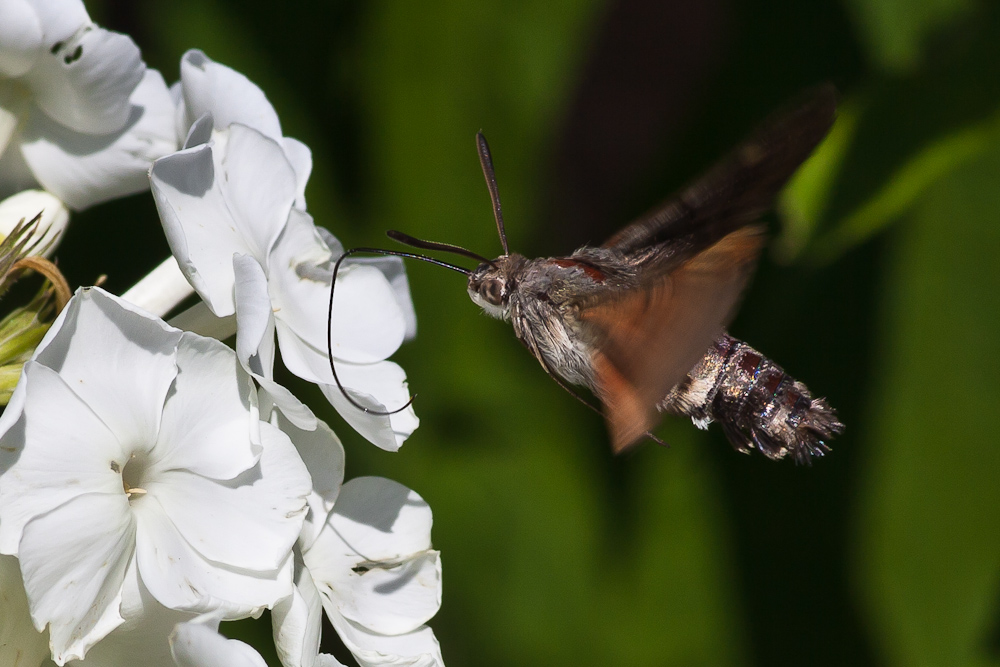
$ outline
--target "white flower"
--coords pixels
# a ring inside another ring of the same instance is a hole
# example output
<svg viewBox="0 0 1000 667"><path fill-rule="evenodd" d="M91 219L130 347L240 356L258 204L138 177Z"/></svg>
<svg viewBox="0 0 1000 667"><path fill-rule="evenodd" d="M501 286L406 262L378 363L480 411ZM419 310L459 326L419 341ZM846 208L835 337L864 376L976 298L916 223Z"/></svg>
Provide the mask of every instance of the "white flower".
<svg viewBox="0 0 1000 667"><path fill-rule="evenodd" d="M106 200L146 189L146 173L153 159L176 149L178 141L173 120L175 107L160 73L146 69L135 43L128 37L93 25L80 0L3 0L0 7L0 194L5 195L40 184L76 210Z"/></svg>
<svg viewBox="0 0 1000 667"><path fill-rule="evenodd" d="M228 619L254 614L289 594L292 574L291 548L301 529L311 479L288 438L277 428L259 421L252 383L230 350L217 341L177 330L97 288L81 289L53 326L26 366L0 426L0 553L18 555L35 628L49 628L53 661L81 659L90 647L126 620L122 614L142 602L127 599L126 576L134 565L139 582L160 605L190 612L217 611Z"/></svg>
<svg viewBox="0 0 1000 667"><path fill-rule="evenodd" d="M417 494L390 480L379 478L358 478L341 487L343 476L342 447L325 425L312 431L302 431L276 411L271 420L290 437L312 474L314 488L309 501L310 509L296 548L295 587L291 595L273 607L272 618L275 647L284 667L320 667L340 665L332 656L319 653L321 626L324 604L337 632L363 665L411 664L441 665L440 650L431 630L422 624L435 614L441 603L441 572L439 554L430 546L431 510ZM265 392L261 392L262 412L269 401Z"/></svg>
<svg viewBox="0 0 1000 667"><path fill-rule="evenodd" d="M152 190L171 249L188 280L217 317L237 314L237 353L244 364L278 401L282 399L269 383L273 366L275 329L285 365L298 376L325 386L334 384L327 354L327 307L333 256L308 214L294 206L298 190L297 176L280 143L249 127L237 124L211 134L210 140L157 160L150 173ZM402 369L386 360L407 336L408 320L400 295L383 273L373 266L356 264L343 267L338 279L332 338L341 381L358 401L382 411L404 405L409 397ZM386 418L364 412L347 402L337 389L326 386L323 391L345 419L379 447L395 451L419 423L410 408Z"/></svg>
<svg viewBox="0 0 1000 667"><path fill-rule="evenodd" d="M441 608L441 566L439 553L431 548L430 534L432 521L431 510L418 494L395 482L384 478L361 477L345 484L325 525L312 545L303 550L303 574L297 577L297 590L304 603L314 598L317 591L328 617L343 641L363 667L380 667L386 665L443 666L439 645L431 629L424 624Z"/></svg>
<svg viewBox="0 0 1000 667"><path fill-rule="evenodd" d="M178 101L176 121L178 137L187 137L194 124L208 114L214 128L223 129L235 123L250 127L279 144L295 173L296 189L295 205L305 211L305 187L312 169L311 150L303 143L293 138L283 136L278 115L260 88L241 73L211 60L201 50L191 49L181 58L180 81L171 86L171 92Z"/></svg>

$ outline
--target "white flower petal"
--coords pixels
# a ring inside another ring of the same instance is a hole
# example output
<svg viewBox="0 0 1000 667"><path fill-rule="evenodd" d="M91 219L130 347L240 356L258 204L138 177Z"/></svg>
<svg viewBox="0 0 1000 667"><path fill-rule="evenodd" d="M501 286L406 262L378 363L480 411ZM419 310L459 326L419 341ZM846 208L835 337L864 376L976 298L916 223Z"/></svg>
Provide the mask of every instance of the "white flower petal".
<svg viewBox="0 0 1000 667"><path fill-rule="evenodd" d="M313 165L311 151L307 145L296 139L288 137L282 137L281 143L292 167L295 171L298 185L295 207L303 211L306 209L305 190Z"/></svg>
<svg viewBox="0 0 1000 667"><path fill-rule="evenodd" d="M122 598L121 613L125 621L89 650L84 661L70 663L71 667L134 667L138 665L145 667L175 667L167 639L176 625L193 619L196 614L168 609L156 601L141 582L133 559L125 575Z"/></svg>
<svg viewBox="0 0 1000 667"><path fill-rule="evenodd" d="M257 375L252 375L261 388L261 393L265 393L270 401L297 427L306 430L314 430L317 426L318 420L312 412L287 389L273 380Z"/></svg>
<svg viewBox="0 0 1000 667"><path fill-rule="evenodd" d="M237 325L236 351L238 357L245 367L252 372L269 378L273 377L274 347L274 324L267 280L263 268L256 259L248 255L236 254L233 258L233 266L235 281L234 294L236 303Z"/></svg>
<svg viewBox="0 0 1000 667"><path fill-rule="evenodd" d="M394 256L383 256L379 257L351 257L351 263L373 266L383 273L392 287L406 323L405 341L412 340L416 335L416 316L412 300L404 262L402 258Z"/></svg>
<svg viewBox="0 0 1000 667"><path fill-rule="evenodd" d="M20 558L26 590L36 628L48 624L53 658L59 665L70 659L81 659L90 647L123 622L119 609L125 571L132 557L135 534L135 524L123 492L113 494L92 493L79 496L54 510L27 523L20 546Z"/></svg>
<svg viewBox="0 0 1000 667"><path fill-rule="evenodd" d="M235 314L221 318L215 316L203 301L200 301L188 309L171 318L168 322L173 327L207 337L224 340L235 335L237 328Z"/></svg>
<svg viewBox="0 0 1000 667"><path fill-rule="evenodd" d="M330 261L329 251L307 213L296 211L290 215L285 229L272 250L268 277L276 319L283 322L302 339L324 356L328 347L327 335L328 309L317 306L329 302L330 291L329 270L316 266ZM355 265L341 266L336 286L332 331L334 356L345 361L369 363L383 360L397 350L406 333L406 322L395 293L384 274L372 267ZM287 367L299 376L315 382L333 382L327 364L320 364L315 367L299 368Z"/></svg>
<svg viewBox="0 0 1000 667"><path fill-rule="evenodd" d="M217 177L213 146L209 144L183 150L155 161L150 172L151 189L171 251L188 280L217 317L222 317L234 314L232 260L234 252L250 253L250 249L238 231L221 190L221 185Z"/></svg>
<svg viewBox="0 0 1000 667"><path fill-rule="evenodd" d="M184 104L185 131L197 119L207 112L212 115L216 128L223 129L235 123L252 127L273 140L280 141L282 137L280 123L276 112L260 88L241 73L211 60L201 50L193 49L186 52L181 59L181 88Z"/></svg>
<svg viewBox="0 0 1000 667"><path fill-rule="evenodd" d="M255 403L256 394L249 378L229 348L217 341L185 333L177 347L177 378L172 392L165 404L156 444L149 453L150 464L163 471L180 470L213 479L230 480L257 464L259 451L252 443L261 441Z"/></svg>
<svg viewBox="0 0 1000 667"><path fill-rule="evenodd" d="M214 121L211 114L206 113L197 119L191 125L186 134L181 130L178 136L185 137L182 148L188 148L207 143L212 140L214 129Z"/></svg>
<svg viewBox="0 0 1000 667"><path fill-rule="evenodd" d="M206 560L192 548L182 536L154 497L150 494L134 507L137 517L136 559L143 582L158 601L168 607L190 611L217 611L227 619L236 619L258 614L263 609L272 605L289 594L292 586L292 562L290 550L288 562L273 572L252 572L229 569ZM224 525L218 525L216 539L225 539L228 535Z"/></svg>
<svg viewBox="0 0 1000 667"><path fill-rule="evenodd" d="M39 188L39 183L25 160L22 152L19 148L21 133L15 132L21 122L21 116L3 108L6 100L0 99L0 150L0 184L0 196L6 196L25 190Z"/></svg>
<svg viewBox="0 0 1000 667"><path fill-rule="evenodd" d="M95 287L80 289L54 324L36 351L37 361L55 370L120 439L153 444L159 429L161 411L176 374L174 355L181 333L138 309L134 306Z"/></svg>
<svg viewBox="0 0 1000 667"><path fill-rule="evenodd" d="M392 480L380 477L358 477L343 484L330 524L351 546L355 552L370 560L393 560L431 548L432 512L427 503L414 491Z"/></svg>
<svg viewBox="0 0 1000 667"><path fill-rule="evenodd" d="M40 54L43 34L42 27L35 11L25 0L6 0L0 4L0 75L12 78L18 77L28 72Z"/></svg>
<svg viewBox="0 0 1000 667"><path fill-rule="evenodd" d="M340 614L373 632L384 634L401 634L414 630L431 618L441 606L441 570L438 552L431 550L430 533L432 520L430 509L418 494L391 480L374 477L353 479L344 486L326 526L309 550L304 553L304 559L320 589L330 598Z"/></svg>
<svg viewBox="0 0 1000 667"><path fill-rule="evenodd" d="M294 173L278 145L250 128L234 124L229 130L217 134L218 141L185 150L155 161L150 176L153 193L171 249L185 275L218 317L234 313L233 293L234 279L231 260L234 253L249 254L266 266L268 252L285 225L295 197Z"/></svg>
<svg viewBox="0 0 1000 667"><path fill-rule="evenodd" d="M314 430L318 424L314 414L288 390L273 380L274 346L275 323L267 293L267 285L260 266L250 256L234 256L234 271L236 278L235 294L237 301L238 319L240 323L237 327L237 354L243 367L251 374L267 396L294 425L305 430Z"/></svg>
<svg viewBox="0 0 1000 667"><path fill-rule="evenodd" d="M37 229L40 231L33 238L40 249L44 249L44 256L51 256L69 221L69 211L61 201L51 194L42 190L25 190L0 201L0 235L7 236L21 220L31 221L37 214L42 213Z"/></svg>
<svg viewBox="0 0 1000 667"><path fill-rule="evenodd" d="M350 591L349 595L337 595L338 608L345 617L374 632L385 634L400 634L414 630L435 615L441 606L441 565L439 552L430 550L401 561L393 561L371 565L369 570L360 569L367 565L357 565L358 573L353 576L349 587L342 587L337 593L346 593Z"/></svg>
<svg viewBox="0 0 1000 667"><path fill-rule="evenodd" d="M329 385L319 385L323 393L331 404L348 424L367 440L381 449L393 452L398 450L405 439L396 435L392 428L391 416L376 413L386 411L385 406L367 394L360 393L345 386L344 390L356 404L352 404L337 386ZM361 405L369 411L362 410L357 405Z"/></svg>
<svg viewBox="0 0 1000 667"><path fill-rule="evenodd" d="M341 383L355 401L375 411L395 410L409 401L410 397L404 370L395 363L385 361L374 364L352 364L337 362L336 368ZM375 445L388 451L396 451L418 426L419 422L411 404L399 412L386 416L365 412L349 402L337 386L332 384L320 384L320 389L342 417L362 435ZM292 345L285 343L282 339L284 332L279 322L278 335L283 351L283 359L288 363L286 350L294 349Z"/></svg>
<svg viewBox="0 0 1000 667"><path fill-rule="evenodd" d="M39 665L48 652L48 639L44 633L39 633L32 624L18 560L12 556L0 556L0 600L2 600L2 612L0 612L0 665Z"/></svg>
<svg viewBox="0 0 1000 667"><path fill-rule="evenodd" d="M306 511L305 499L311 491L311 482L307 471L288 437L276 427L264 423L260 425L263 447L259 468L254 468L230 481L212 481L183 470L162 471L146 488L150 496L154 496L177 530L191 547L207 560L225 567L261 571L275 570L282 566L299 534Z"/></svg>
<svg viewBox="0 0 1000 667"><path fill-rule="evenodd" d="M267 663L252 647L241 641L228 639L221 635L211 627L197 620L177 625L169 640L174 659L179 667L267 667Z"/></svg>
<svg viewBox="0 0 1000 667"><path fill-rule="evenodd" d="M234 124L225 131L229 136L222 164L226 187L223 191L235 221L253 255L266 268L271 249L287 223L295 199L297 188L294 171L277 142L250 127Z"/></svg>
<svg viewBox="0 0 1000 667"><path fill-rule="evenodd" d="M341 268L341 273L338 277L333 310L333 353L335 358L358 363L368 363L383 360L397 350L406 333L406 322L393 289L383 273L372 267L356 265Z"/></svg>
<svg viewBox="0 0 1000 667"><path fill-rule="evenodd" d="M276 650L283 667L313 667L319 651L323 609L321 599L308 571L297 557L296 564L295 586L292 595L276 604L272 612L272 631Z"/></svg>
<svg viewBox="0 0 1000 667"><path fill-rule="evenodd" d="M19 402L24 407L20 417L0 438L0 459L3 471L0 475L0 551L11 554L17 553L25 525L36 516L49 512L71 501L81 494L103 493L124 495L120 474L111 467L115 464L122 465L127 458L119 441L107 427L54 371L33 361L28 361L15 392L23 394ZM58 409L58 418L53 417L53 409Z"/></svg>
<svg viewBox="0 0 1000 667"><path fill-rule="evenodd" d="M295 426L308 431L315 430L318 422L313 413L288 390L273 380L274 347L275 323L267 290L268 286L262 268L254 258L244 255L236 255L233 260L238 318L237 335L237 354L242 365L254 378L268 397Z"/></svg>
<svg viewBox="0 0 1000 667"><path fill-rule="evenodd" d="M86 24L90 24L90 18L86 11L82 0L30 0L33 9L37 14L45 34L46 48L51 48L55 42L68 39L82 27Z"/></svg>
<svg viewBox="0 0 1000 667"><path fill-rule="evenodd" d="M20 119L19 114L10 108L12 93L16 95L16 91L5 89L0 83L0 156L8 155L4 162L10 162L7 147L19 125ZM18 177L13 178L5 177L0 180L0 185L4 185L12 190L21 189L14 185L19 181ZM23 159L18 152L17 157L21 158L23 164Z"/></svg>
<svg viewBox="0 0 1000 667"><path fill-rule="evenodd" d="M148 172L154 160L175 151L179 142L173 123L173 104L161 74L149 69L124 105L127 115L115 130L86 134L65 127L42 113L33 113L25 131L21 150L36 179L47 189L77 210L105 201L145 190L149 187Z"/></svg>
<svg viewBox="0 0 1000 667"><path fill-rule="evenodd" d="M310 474L312 482L312 490L308 499L309 510L299 538L299 545L303 548L309 547L324 524L339 494L344 477L345 460L343 446L335 434L324 422L317 420L314 429L300 429L281 412L277 412L272 418L274 424L287 434Z"/></svg>
<svg viewBox="0 0 1000 667"><path fill-rule="evenodd" d="M143 77L145 67L138 48L129 36L103 29L92 24L82 25L70 38L54 40L49 36L48 25L43 24L46 31L46 47L25 79L34 94L36 103L51 118L66 127L81 133L99 135L117 132L124 126L130 115L129 98Z"/></svg>
<svg viewBox="0 0 1000 667"><path fill-rule="evenodd" d="M319 654L312 663L312 667L346 667L336 659L333 655L325 654Z"/></svg>
<svg viewBox="0 0 1000 667"><path fill-rule="evenodd" d="M439 644L431 629L426 625L406 634L391 636L377 634L366 631L326 608L335 629L347 648L351 651L361 667L444 667Z"/></svg>
<svg viewBox="0 0 1000 667"><path fill-rule="evenodd" d="M316 231L329 249L334 257L338 257L343 254L345 250L342 243L330 231L325 228L320 226L316 226Z"/></svg>
<svg viewBox="0 0 1000 667"><path fill-rule="evenodd" d="M190 50L181 59L181 80L178 86L178 95L182 102L178 110L178 132L183 137L201 117L210 116L215 127L221 130L233 124L247 125L279 143L295 172L297 185L295 204L299 209L305 210L305 186L312 169L312 161L310 149L298 140L283 137L279 117L261 89L241 73L211 60L201 50Z"/></svg>

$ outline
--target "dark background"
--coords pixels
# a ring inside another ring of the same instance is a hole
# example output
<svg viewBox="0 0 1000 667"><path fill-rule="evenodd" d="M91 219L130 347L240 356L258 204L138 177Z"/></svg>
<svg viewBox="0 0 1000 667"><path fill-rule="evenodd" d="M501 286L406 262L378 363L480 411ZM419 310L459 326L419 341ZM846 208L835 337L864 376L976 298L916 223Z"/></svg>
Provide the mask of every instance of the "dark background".
<svg viewBox="0 0 1000 667"><path fill-rule="evenodd" d="M711 164L767 114L806 86L832 80L844 96L838 137L817 168L822 177L789 195L786 223L770 216L773 239L732 329L836 406L848 430L811 469L734 453L716 427L704 434L681 420L669 420L656 432L670 444L612 457L602 422L551 382L503 323L488 320L469 302L460 276L426 265L409 266L420 333L393 358L407 370L422 425L398 454L380 452L348 429L313 387L280 377L334 426L346 444L348 477L371 474L389 476L420 492L435 511L434 542L445 562L444 606L432 622L448 665L999 665L1000 453L994 427L1000 407L1000 261L1000 13L992 4L941 0L650 0L302 1L176 0L167 4L105 0L87 4L96 21L134 36L149 64L176 81L180 55L192 46L247 75L264 89L281 116L284 132L310 145L316 165L307 192L310 213L347 245L385 245L385 228L462 245L490 257L501 252L472 139L481 128L491 141L512 249L530 256L558 254L601 240ZM58 256L73 284L92 284L95 272L108 273L108 288L120 294L168 254L149 194L89 210L71 228ZM247 639L254 630L240 625L231 631Z"/></svg>

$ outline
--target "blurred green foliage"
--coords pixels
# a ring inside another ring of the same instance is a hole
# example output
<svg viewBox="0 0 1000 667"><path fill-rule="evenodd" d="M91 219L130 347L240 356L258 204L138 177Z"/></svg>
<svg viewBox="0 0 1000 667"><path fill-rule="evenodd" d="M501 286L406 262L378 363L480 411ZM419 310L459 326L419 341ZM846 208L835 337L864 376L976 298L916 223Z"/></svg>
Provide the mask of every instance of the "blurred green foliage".
<svg viewBox="0 0 1000 667"><path fill-rule="evenodd" d="M418 490L435 510L434 540L445 562L444 608L432 622L449 665L1000 665L1000 449L992 422L1000 408L1000 135L1000 11L990 4L953 0L715 0L698 3L617 0L360 2L191 0L160 3L88 2L96 20L134 35L149 63L174 80L182 51L194 47L243 72L268 92L288 133L310 144L316 164L307 194L312 215L349 245L376 245L388 227L498 255L499 246L473 145L474 132L483 128L492 144L512 248L529 255L563 253L601 238L699 173L771 110L808 85L831 79L847 99L844 123L783 201L790 220L776 258L766 255L732 331L766 353L838 408L848 432L810 469L735 454L720 434L670 420L657 432L672 445L611 457L602 422L548 380L505 325L485 318L469 303L460 277L422 264L409 267L420 332L396 357L408 372L422 426L398 454L382 453L353 435L331 410L319 407L345 440L349 476L383 474ZM79 283L92 283L95 260L119 293L167 254L147 195L88 212L72 229L60 253L61 266ZM314 406L325 405L319 393L288 377L282 379ZM601 199L600 182L611 179L618 193ZM639 127L639 140L629 155L628 130Z"/></svg>

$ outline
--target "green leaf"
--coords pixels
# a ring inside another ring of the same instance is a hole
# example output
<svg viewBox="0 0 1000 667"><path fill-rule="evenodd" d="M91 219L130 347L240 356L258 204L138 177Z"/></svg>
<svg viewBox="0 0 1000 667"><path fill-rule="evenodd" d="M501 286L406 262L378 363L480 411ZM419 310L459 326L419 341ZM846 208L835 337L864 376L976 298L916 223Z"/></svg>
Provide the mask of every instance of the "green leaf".
<svg viewBox="0 0 1000 667"><path fill-rule="evenodd" d="M901 227L883 296L883 314L877 352L881 352L867 437L869 464L860 495L860 538L855 551L861 597L888 665L950 666L988 663L987 647L1000 583L1000 457L995 424L1000 398L1000 357L995 353L1000 317L996 296L1000 290L1000 142L992 142L981 156L937 182L916 204L906 225Z"/></svg>
<svg viewBox="0 0 1000 667"><path fill-rule="evenodd" d="M847 6L854 20L859 36L875 66L891 72L899 72L913 69L921 61L921 50L928 35L972 10L975 6L974 0L848 0Z"/></svg>
<svg viewBox="0 0 1000 667"><path fill-rule="evenodd" d="M984 122L964 128L930 143L896 171L872 198L834 226L831 232L814 243L814 250L811 254L812 260L821 264L834 260L845 251L865 241L881 231L912 207L931 185L948 176L957 168L976 158L1000 139L1000 114Z"/></svg>
<svg viewBox="0 0 1000 667"><path fill-rule="evenodd" d="M780 195L777 206L782 222L781 236L777 239L775 250L780 260L786 263L794 261L811 239L827 207L833 186L843 166L843 162L853 141L863 105L859 99L855 98L843 102L838 108L836 121L829 134L797 172Z"/></svg>

